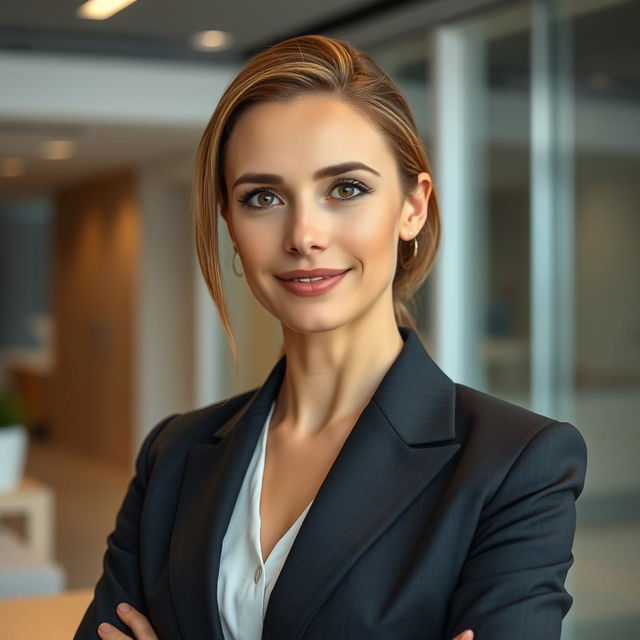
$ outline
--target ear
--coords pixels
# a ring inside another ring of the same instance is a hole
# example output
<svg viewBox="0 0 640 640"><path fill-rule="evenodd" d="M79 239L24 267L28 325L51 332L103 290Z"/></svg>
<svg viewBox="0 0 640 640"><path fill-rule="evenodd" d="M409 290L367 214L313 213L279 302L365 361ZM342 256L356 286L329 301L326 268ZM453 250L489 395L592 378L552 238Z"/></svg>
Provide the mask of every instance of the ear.
<svg viewBox="0 0 640 640"><path fill-rule="evenodd" d="M409 240L409 232L413 232L413 237L416 237L426 222L428 213L428 205L432 190L432 183L430 174L426 172L420 172L416 178L416 185L413 191L405 196L401 217L400 230L400 235L402 239Z"/></svg>

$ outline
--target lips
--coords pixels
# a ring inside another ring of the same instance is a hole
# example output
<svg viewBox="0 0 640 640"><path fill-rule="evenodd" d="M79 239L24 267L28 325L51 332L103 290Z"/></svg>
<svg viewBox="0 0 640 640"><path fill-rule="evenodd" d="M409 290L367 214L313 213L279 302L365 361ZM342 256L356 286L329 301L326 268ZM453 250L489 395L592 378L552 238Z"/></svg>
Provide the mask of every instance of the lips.
<svg viewBox="0 0 640 640"><path fill-rule="evenodd" d="M318 268L319 269L307 270L295 270L286 272L276 275L277 278L288 281L298 278L308 278L329 277L345 273L348 269L340 269Z"/></svg>
<svg viewBox="0 0 640 640"><path fill-rule="evenodd" d="M303 297L320 296L332 290L345 278L347 273L350 269L339 272L335 275L327 277L322 277L317 280L306 281L288 280L277 278L282 286L288 291L294 295Z"/></svg>

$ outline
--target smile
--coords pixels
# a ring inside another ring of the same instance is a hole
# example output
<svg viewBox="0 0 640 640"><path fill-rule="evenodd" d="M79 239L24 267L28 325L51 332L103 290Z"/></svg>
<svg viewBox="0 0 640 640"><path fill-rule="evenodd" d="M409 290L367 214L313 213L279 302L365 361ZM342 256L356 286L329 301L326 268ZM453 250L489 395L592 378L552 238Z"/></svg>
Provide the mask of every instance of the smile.
<svg viewBox="0 0 640 640"><path fill-rule="evenodd" d="M342 273L332 276L327 277L303 278L288 280L277 279L287 291L299 296L314 296L323 294L332 289L345 277L349 270Z"/></svg>

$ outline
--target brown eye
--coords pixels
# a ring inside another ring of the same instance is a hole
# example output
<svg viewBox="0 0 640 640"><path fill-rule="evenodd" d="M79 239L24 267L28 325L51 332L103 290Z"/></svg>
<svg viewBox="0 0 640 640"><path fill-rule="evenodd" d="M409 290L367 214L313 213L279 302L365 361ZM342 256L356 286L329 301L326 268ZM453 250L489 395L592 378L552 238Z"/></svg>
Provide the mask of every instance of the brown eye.
<svg viewBox="0 0 640 640"><path fill-rule="evenodd" d="M353 193L354 187L350 185L342 185L338 187L337 188L341 196L348 197L349 197L354 194Z"/></svg>
<svg viewBox="0 0 640 640"><path fill-rule="evenodd" d="M274 195L268 192L262 192L257 194L257 204L260 206L268 206L273 204Z"/></svg>
<svg viewBox="0 0 640 640"><path fill-rule="evenodd" d="M358 198L364 194L370 192L369 189L357 181L353 181L343 181L335 184L332 190L332 197L335 197L339 200L353 200ZM336 196L333 196L335 192Z"/></svg>
<svg viewBox="0 0 640 640"><path fill-rule="evenodd" d="M245 207L256 209L266 209L271 207L274 203L274 199L279 199L274 194L267 190L261 189L257 189L250 192L238 201Z"/></svg>

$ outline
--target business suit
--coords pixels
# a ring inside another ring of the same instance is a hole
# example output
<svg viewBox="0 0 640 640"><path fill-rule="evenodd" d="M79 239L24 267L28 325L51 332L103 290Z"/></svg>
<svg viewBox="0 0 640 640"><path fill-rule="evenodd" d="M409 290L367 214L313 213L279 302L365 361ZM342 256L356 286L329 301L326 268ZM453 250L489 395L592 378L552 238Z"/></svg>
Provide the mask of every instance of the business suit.
<svg viewBox="0 0 640 640"><path fill-rule="evenodd" d="M399 327L405 344L354 426L323 483L294 542L268 603L262 636L265 640L392 639L448 640L468 627L474 629L476 640L558 640L562 620L573 601L563 584L573 560L572 547L575 528L575 501L582 491L586 468L586 446L578 429L454 382L439 369L411 328ZM245 472L271 404L282 382L287 358L282 355L261 387L206 407L165 418L147 435L136 461L136 470L111 534L95 596L76 633L75 640L96 639L96 625L106 620L133 636L114 611L116 604L125 600L147 615L161 640L224 640L215 596L221 544Z"/></svg>

